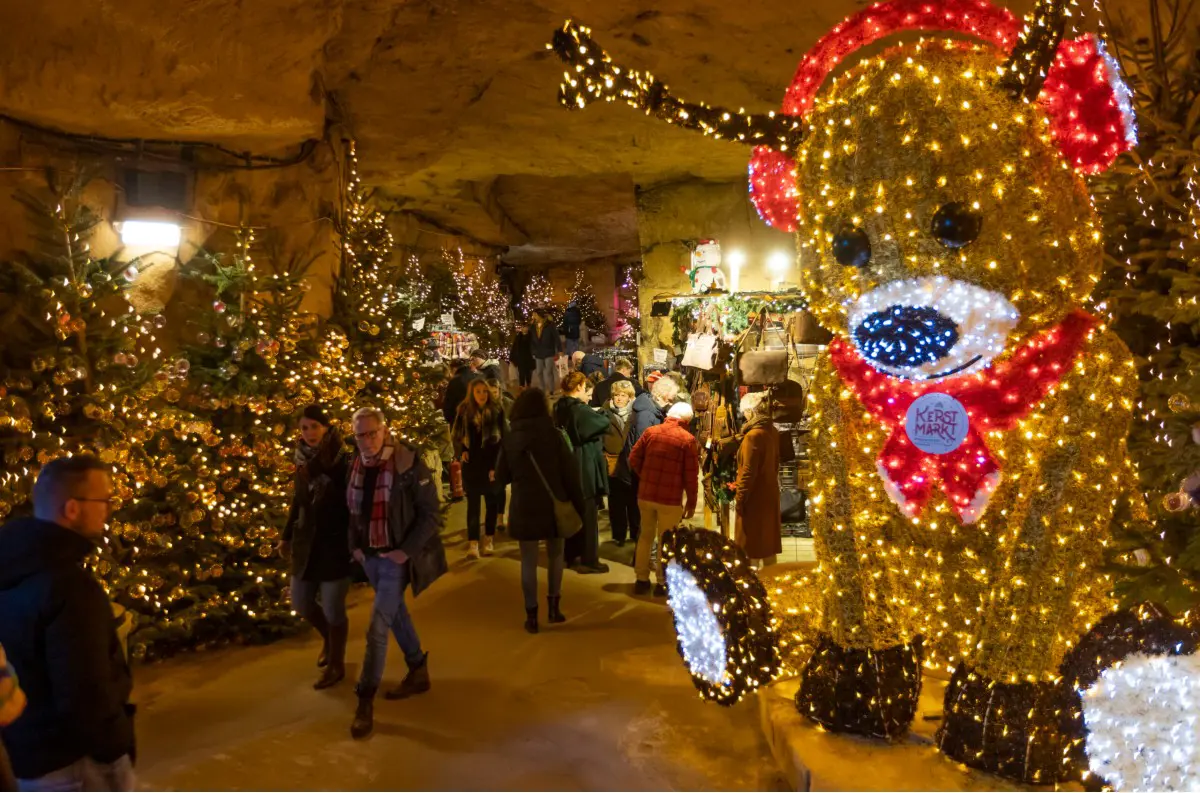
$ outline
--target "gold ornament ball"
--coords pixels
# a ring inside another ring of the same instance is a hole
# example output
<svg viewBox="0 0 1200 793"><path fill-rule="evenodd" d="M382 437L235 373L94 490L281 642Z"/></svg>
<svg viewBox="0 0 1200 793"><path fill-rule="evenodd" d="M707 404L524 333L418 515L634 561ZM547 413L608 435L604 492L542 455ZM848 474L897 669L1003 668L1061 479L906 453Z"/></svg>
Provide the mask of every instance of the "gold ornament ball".
<svg viewBox="0 0 1200 793"><path fill-rule="evenodd" d="M274 549L272 545L268 543L264 543L258 547L257 552L261 558L269 558L274 553Z"/></svg>
<svg viewBox="0 0 1200 793"><path fill-rule="evenodd" d="M1174 393L1168 399L1168 408L1173 412L1178 413L1187 411L1191 409L1191 402L1187 395L1182 393Z"/></svg>
<svg viewBox="0 0 1200 793"><path fill-rule="evenodd" d="M1172 492L1163 497L1162 505L1164 509L1170 512L1181 512L1189 506L1190 500L1188 494L1181 492Z"/></svg>

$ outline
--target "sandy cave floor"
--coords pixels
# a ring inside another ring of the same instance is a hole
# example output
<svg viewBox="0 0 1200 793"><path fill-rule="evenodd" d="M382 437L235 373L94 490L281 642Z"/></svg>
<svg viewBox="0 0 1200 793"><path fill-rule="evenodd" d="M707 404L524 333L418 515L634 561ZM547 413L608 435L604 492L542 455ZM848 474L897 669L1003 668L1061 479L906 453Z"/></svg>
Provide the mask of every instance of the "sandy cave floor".
<svg viewBox="0 0 1200 793"><path fill-rule="evenodd" d="M501 535L496 557L465 561L464 503L452 507L445 534L452 572L410 606L431 661L433 691L408 702L377 701L375 734L365 742L352 741L347 732L354 708L352 685L362 654L371 593L366 587L352 589L348 680L328 691L313 691L319 642L314 632L263 647L235 648L187 656L136 670L141 785L169 790L374 789L615 790L784 790L785 786L761 734L753 702L726 709L700 701L676 653L669 613L663 601L632 597L631 545L619 550L607 540L607 521L601 513L603 550L612 570L602 576L565 575L563 609L571 620L532 637L524 632L517 545ZM403 677L403 661L394 643L390 648L385 686Z"/></svg>

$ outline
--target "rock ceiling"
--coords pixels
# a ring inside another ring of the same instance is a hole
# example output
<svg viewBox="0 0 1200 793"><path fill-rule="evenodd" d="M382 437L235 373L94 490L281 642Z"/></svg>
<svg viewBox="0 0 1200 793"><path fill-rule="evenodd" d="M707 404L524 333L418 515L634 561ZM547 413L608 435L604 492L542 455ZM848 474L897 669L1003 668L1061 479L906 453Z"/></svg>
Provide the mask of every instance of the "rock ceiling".
<svg viewBox="0 0 1200 793"><path fill-rule="evenodd" d="M358 138L361 173L399 209L506 251L508 262L534 265L638 254L634 187L685 179L732 181L744 178L748 151L656 123L622 106L608 105L570 114L556 104L560 67L544 47L553 29L569 16L584 21L618 60L660 74L681 96L760 111L776 107L801 55L823 32L861 5L853 0L637 0L605 3L571 0L0 0L0 112L67 130L117 136L209 140L260 152L275 151L321 135L327 111L341 117ZM1022 14L1032 2L1012 0L1010 7Z"/></svg>

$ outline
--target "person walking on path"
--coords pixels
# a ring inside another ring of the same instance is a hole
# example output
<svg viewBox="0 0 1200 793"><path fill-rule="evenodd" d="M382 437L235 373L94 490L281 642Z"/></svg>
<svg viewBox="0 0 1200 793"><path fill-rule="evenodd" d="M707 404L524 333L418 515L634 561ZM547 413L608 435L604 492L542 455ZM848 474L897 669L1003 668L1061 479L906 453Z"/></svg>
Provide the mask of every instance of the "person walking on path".
<svg viewBox="0 0 1200 793"><path fill-rule="evenodd" d="M640 532L640 516L633 474L629 466L629 455L633 447L632 443L634 387L629 381L621 380L612 384L611 397L603 412L609 419L610 427L604 439L604 450L609 478L609 516L613 540L619 548L624 546L627 538L637 543Z"/></svg>
<svg viewBox="0 0 1200 793"><path fill-rule="evenodd" d="M381 410L364 406L353 415L352 424L359 452L350 467L346 496L351 517L349 539L350 555L362 565L375 594L363 663L357 687L358 706L351 726L351 737L362 740L373 732L373 703L384 673L389 635L394 635L405 657L409 672L400 684L385 695L387 699L404 699L430 690L431 684L428 667L428 653L424 651L405 602L405 591L410 585L416 598L448 569L440 536L441 512L432 476L413 448L393 440Z"/></svg>
<svg viewBox="0 0 1200 793"><path fill-rule="evenodd" d="M535 361L535 378L534 385L540 388L548 395L555 392L558 382L555 363L560 353L561 342L558 331L548 319L543 309L535 309L530 332L530 341L531 353Z"/></svg>
<svg viewBox="0 0 1200 793"><path fill-rule="evenodd" d="M565 351L568 356L573 356L576 351L580 349L580 343L582 320L582 313L576 302L572 299L564 311L561 328L565 346Z"/></svg>
<svg viewBox="0 0 1200 793"><path fill-rule="evenodd" d="M456 456L462 460L464 487L467 499L468 558L478 559L481 553L480 500L484 501L486 534L483 539L482 554L491 555L494 550L494 540L499 512L499 491L495 482L495 465L507 426L501 403L495 399L485 380L472 381L469 398L460 405L452 433Z"/></svg>
<svg viewBox="0 0 1200 793"><path fill-rule="evenodd" d="M735 512L738 518L735 540L757 567L774 564L778 555L782 552L782 528L779 478L780 436L771 419L765 392L746 394L740 401L740 409L746 421L741 433L743 437L737 453L736 498Z"/></svg>
<svg viewBox="0 0 1200 793"><path fill-rule="evenodd" d="M12 520L0 529L0 641L28 699L22 716L0 730L20 790L130 791L136 789L135 760L134 706L129 702L133 679L114 622L112 606L103 587L83 561L102 543L114 495L108 467L90 455L56 458L41 468L33 490L34 516Z"/></svg>
<svg viewBox="0 0 1200 793"><path fill-rule="evenodd" d="M510 416L514 401L513 397L505 390L501 381L490 379L486 381L494 399L500 404L506 420L510 420ZM507 492L505 486L499 485L497 489L497 517L496 532L501 533L506 532L507 520L506 514L507 504Z"/></svg>
<svg viewBox="0 0 1200 793"><path fill-rule="evenodd" d="M511 413L511 429L504 441L496 472L497 484L512 486L509 530L512 537L519 541L521 556L521 579L526 611L525 629L531 633L538 633L537 567L539 543L545 542L548 565L547 619L552 624L566 621L560 609L561 589L564 566L564 540L558 536L551 490L554 499L571 502L582 518L585 511L585 502L577 463L561 432L555 427L544 392L532 387L518 396Z"/></svg>
<svg viewBox="0 0 1200 793"><path fill-rule="evenodd" d="M611 387L618 381L629 381L635 390L635 397L645 392L633 376L634 366L627 358L617 358L613 365L613 370L605 379L595 386L590 403L592 407L602 407L607 404L611 396Z"/></svg>
<svg viewBox="0 0 1200 793"><path fill-rule="evenodd" d="M589 395L586 377L578 372L570 372L562 381L563 395L554 406L553 414L556 425L565 432L573 448L579 471L584 498L583 528L566 542L566 559L572 563L579 562L572 568L583 574L608 573L608 566L599 560L598 499L608 493L607 465L603 453L603 439L609 428L609 418L586 405Z"/></svg>
<svg viewBox="0 0 1200 793"><path fill-rule="evenodd" d="M296 470L291 508L280 542L280 554L290 562L290 589L293 608L316 629L323 639L323 648L316 664L325 669L313 688L322 689L338 684L345 676L344 661L349 628L346 601L350 580L350 565L346 547L349 513L345 496L349 458L340 433L330 426L330 421L320 404L311 404L304 408L299 426L300 434L295 453Z"/></svg>
<svg viewBox="0 0 1200 793"><path fill-rule="evenodd" d="M692 517L696 511L699 467L699 451L697 441L687 428L693 417L690 405L679 402L670 408L665 423L645 430L630 454L630 466L639 478L638 502L641 515L641 531L635 557L635 594L643 595L650 592L650 560L651 552L661 533L678 525L682 519ZM666 596L666 581L660 553L654 596Z"/></svg>
<svg viewBox="0 0 1200 793"><path fill-rule="evenodd" d="M460 360L455 363L455 375L449 382L446 389L442 410L447 426L453 426L460 405L467 398L470 388L470 384L479 377L469 363Z"/></svg>
<svg viewBox="0 0 1200 793"><path fill-rule="evenodd" d="M527 388L532 384L536 364L533 355L528 324L522 324L517 327L510 353L510 360L518 372L518 384L520 388Z"/></svg>

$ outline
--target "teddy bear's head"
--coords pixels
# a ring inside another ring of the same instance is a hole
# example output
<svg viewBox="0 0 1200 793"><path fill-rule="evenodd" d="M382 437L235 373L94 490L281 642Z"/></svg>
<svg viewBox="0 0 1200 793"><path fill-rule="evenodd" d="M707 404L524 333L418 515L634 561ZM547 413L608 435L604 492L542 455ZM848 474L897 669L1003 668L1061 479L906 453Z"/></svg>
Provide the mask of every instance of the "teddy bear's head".
<svg viewBox="0 0 1200 793"><path fill-rule="evenodd" d="M1017 338L1054 323L1085 300L1098 277L1102 259L1099 221L1082 177L1067 166L1049 133L1049 119L1036 105L1018 105L996 88L998 55L985 47L945 41L897 48L845 74L817 99L809 118L813 134L797 153L799 200L796 233L804 282L813 311L824 325L850 339L865 358L882 371L914 379L932 379L982 368Z"/></svg>
<svg viewBox="0 0 1200 793"><path fill-rule="evenodd" d="M1132 129L1121 105L1124 87L1097 38L1085 36L1058 44L1041 57L1054 64L1047 79L1021 94L1024 83L1013 78L1015 66L1034 71L1026 61L1037 50L1033 42L1021 56L1021 29L1005 10L972 0L941 5L896 1L868 9L832 31L802 62L785 104L785 112L805 118L806 135L795 152L757 150L750 187L763 217L774 226L795 230L802 278L813 311L824 326L848 339L874 368L905 379L932 380L981 369L1023 337L1054 324L1085 301L1101 273L1103 235L1083 174L1105 169L1132 141ZM946 26L989 43L931 39L894 47L827 81L826 72L855 48L896 29L936 27L944 18Z"/></svg>

